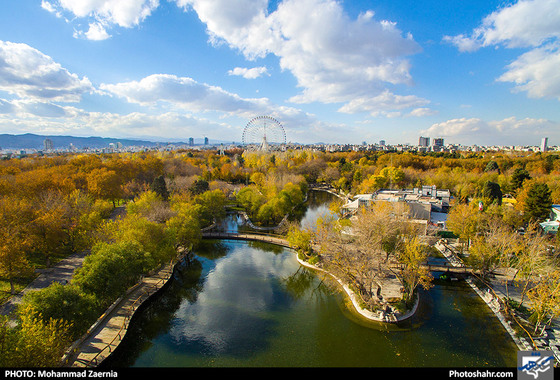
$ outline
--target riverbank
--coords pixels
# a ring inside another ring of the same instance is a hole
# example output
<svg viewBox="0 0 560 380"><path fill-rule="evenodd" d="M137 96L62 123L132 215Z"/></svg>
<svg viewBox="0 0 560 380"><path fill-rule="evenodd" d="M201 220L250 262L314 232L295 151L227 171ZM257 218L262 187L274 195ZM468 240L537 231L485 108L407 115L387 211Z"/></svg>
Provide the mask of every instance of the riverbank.
<svg viewBox="0 0 560 380"><path fill-rule="evenodd" d="M344 282L329 272L317 266L311 264L299 258L297 252L295 252L297 260L301 265L314 270L322 272L332 277L342 288L347 295L357 313L363 317L371 321L389 323L395 323L403 321L411 317L416 313L419 303L419 297L415 297L415 302L412 308L403 314L396 312L388 312L385 310L381 310L374 312L361 307L358 297L352 289Z"/></svg>
<svg viewBox="0 0 560 380"><path fill-rule="evenodd" d="M531 351L535 350L552 351L556 362L557 367L560 363L560 328L557 326L552 326L543 338L533 339L532 343L526 338L521 336L516 332L510 319L502 311L500 302L503 302L505 298L512 297L512 294L504 294L500 297L500 291L495 289L497 284L492 284L492 292L490 289L484 290L479 287L472 278L467 278L466 281L473 290L488 306L514 341L520 351ZM455 253L452 247L439 241L433 246L440 251L453 266L458 267L464 266L462 262Z"/></svg>
<svg viewBox="0 0 560 380"><path fill-rule="evenodd" d="M190 256L190 251L184 250L179 253L175 260L170 263L159 268L143 278L110 306L105 312L88 330L83 336L69 347L62 359L62 365L68 367L95 367L108 357L119 345L126 334L131 319L147 300L164 288L173 274L177 264Z"/></svg>

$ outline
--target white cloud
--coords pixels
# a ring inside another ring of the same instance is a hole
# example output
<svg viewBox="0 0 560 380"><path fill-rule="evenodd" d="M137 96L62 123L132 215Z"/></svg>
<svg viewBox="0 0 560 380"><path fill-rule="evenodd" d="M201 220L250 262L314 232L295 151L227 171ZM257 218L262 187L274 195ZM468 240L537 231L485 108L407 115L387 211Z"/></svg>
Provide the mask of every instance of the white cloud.
<svg viewBox="0 0 560 380"><path fill-rule="evenodd" d="M278 57L281 68L293 73L301 92L289 99L295 103L347 103L351 101L366 103L372 97L385 96L389 85L411 85L410 63L406 57L417 53L421 50L410 34L403 34L394 22L375 19L373 11L367 11L353 20L347 15L339 2L335 0L282 0L275 10L269 13L269 0L174 0L177 6L196 12L199 18L206 26L210 41L214 44L225 44L243 53L250 61L272 54ZM74 37L102 40L110 37L108 30L112 25L131 27L139 24L159 6L159 0L63 0L43 1L42 7L51 12L66 12L77 18L89 19L89 31L77 30ZM255 78L259 72L248 71L241 74L248 78ZM401 103L396 103L394 109L401 109ZM399 95L393 95L394 100L400 100ZM360 110L349 105L346 110L353 109Z"/></svg>
<svg viewBox="0 0 560 380"><path fill-rule="evenodd" d="M422 135L433 137L446 137L448 142L467 144L490 145L494 144L499 145L538 145L542 137L548 137L552 140L556 141L560 141L560 123L544 119L538 119L530 118L518 119L514 117L510 117L502 120L494 121L487 121L477 118L463 118L453 119L434 124L427 129L419 132Z"/></svg>
<svg viewBox="0 0 560 380"><path fill-rule="evenodd" d="M148 106L152 106L163 102L171 105L198 112L211 111L217 111L229 113L250 112L256 112L264 110L270 107L266 98L252 99L246 99L226 91L219 87L197 82L191 78L164 74L154 74L140 80L115 84L101 84L101 89L124 98L129 102Z"/></svg>
<svg viewBox="0 0 560 380"><path fill-rule="evenodd" d="M105 26L98 22L94 22L89 24L89 28L87 32L77 30L73 33L75 38L85 38L89 40L99 41L107 39L111 37L107 32Z"/></svg>
<svg viewBox="0 0 560 380"><path fill-rule="evenodd" d="M357 98L350 101L338 110L341 112L346 113L369 112L372 116L393 115L393 110L402 110L408 108L420 107L430 103L426 100L412 95L403 96L394 94L387 90L385 90L380 94L371 98L363 97ZM420 111L416 111L418 114Z"/></svg>
<svg viewBox="0 0 560 380"><path fill-rule="evenodd" d="M429 108L424 107L420 107L413 110L409 113L409 116L418 117L429 116L437 114L438 112Z"/></svg>
<svg viewBox="0 0 560 380"><path fill-rule="evenodd" d="M94 90L90 81L85 77L81 79L75 74L69 72L58 63L54 62L52 58L25 44L0 41L0 89L24 99L29 99L69 102L78 102L83 94Z"/></svg>
<svg viewBox="0 0 560 380"><path fill-rule="evenodd" d="M281 119L283 124L289 128L295 130L318 125L316 118L312 115L292 107L274 105L266 98L243 98L236 94L230 93L219 87L197 82L191 78L164 74L154 74L140 80L115 84L101 84L100 88L108 94L112 94L124 98L129 102L148 107L164 106L178 112L200 112L204 113L217 112L224 118L229 116L234 117L239 117L247 121L258 115L266 114Z"/></svg>
<svg viewBox="0 0 560 380"><path fill-rule="evenodd" d="M137 25L152 13L159 5L159 0L58 0L50 2L43 0L42 7L48 11L60 15L64 13L71 13L74 17L91 19L88 32L78 31L75 33L75 37L84 37L94 40L105 39L109 37L105 27L112 25L129 28Z"/></svg>
<svg viewBox="0 0 560 380"><path fill-rule="evenodd" d="M57 115L53 108L49 113L44 109L39 113L34 107L56 106L37 103L26 105L18 104L10 105L14 113L2 114L2 101L0 101L0 133L33 133L56 134L69 134L77 136L131 137L138 138L156 138L160 141L166 139L173 140L182 139L186 140L190 137L202 137L205 131L211 130L214 138L227 139L238 139L242 132L237 128L233 128L226 123L221 123L176 112L168 112L156 115L139 112L128 113L124 115L106 112L88 112L71 107L61 107Z"/></svg>
<svg viewBox="0 0 560 380"><path fill-rule="evenodd" d="M264 75L269 75L267 67L263 66L260 67L248 68L237 67L232 70L229 70L228 73L229 75L240 76L244 77L246 79L255 79L260 77Z"/></svg>
<svg viewBox="0 0 560 380"><path fill-rule="evenodd" d="M497 79L502 82L512 82L516 84L516 91L526 91L529 97L536 98L556 98L560 101L560 40L559 42L534 49L520 56L513 62L507 66L508 70Z"/></svg>
<svg viewBox="0 0 560 380"><path fill-rule="evenodd" d="M505 73L498 78L499 81L515 83L515 91L526 91L530 97L557 97L560 101L560 76L557 69L560 58L560 0L520 0L515 3L497 10L484 18L480 27L476 28L468 38L462 34L454 37L445 36L444 41L454 44L460 51L471 52L483 47L492 46L498 47L531 49L508 65Z"/></svg>
<svg viewBox="0 0 560 380"><path fill-rule="evenodd" d="M443 40L456 46L460 52L473 52L479 49L482 45L475 39L466 36L462 34L455 36L443 36Z"/></svg>
<svg viewBox="0 0 560 380"><path fill-rule="evenodd" d="M177 0L177 5L195 10L201 21L205 23L212 42L224 43L242 52L249 60L273 54L279 57L281 69L290 71L295 77L302 92L289 100L296 103L322 102L327 103L344 103L352 101L364 104L372 97L386 96L388 84L394 85L411 84L410 64L405 57L419 52L420 48L410 35L404 35L393 22L375 20L373 12L366 12L354 20L346 14L339 3L333 0L283 0L275 11L268 14L266 0L250 1L244 5L225 0ZM344 110L360 110L352 105L347 105ZM400 100L397 94L392 99ZM400 108L400 102L394 106Z"/></svg>

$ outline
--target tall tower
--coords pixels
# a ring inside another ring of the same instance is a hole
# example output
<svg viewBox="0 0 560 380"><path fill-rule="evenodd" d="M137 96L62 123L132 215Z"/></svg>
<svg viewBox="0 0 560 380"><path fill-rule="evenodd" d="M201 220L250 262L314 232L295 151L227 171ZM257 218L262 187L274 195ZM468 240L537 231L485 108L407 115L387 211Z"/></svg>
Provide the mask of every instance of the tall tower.
<svg viewBox="0 0 560 380"><path fill-rule="evenodd" d="M44 149L47 151L52 150L54 146L53 141L50 139L46 138L44 141Z"/></svg>
<svg viewBox="0 0 560 380"><path fill-rule="evenodd" d="M541 150L542 152L546 152L548 148L547 143L548 143L548 139L549 138L545 137L543 139L542 137L541 144Z"/></svg>

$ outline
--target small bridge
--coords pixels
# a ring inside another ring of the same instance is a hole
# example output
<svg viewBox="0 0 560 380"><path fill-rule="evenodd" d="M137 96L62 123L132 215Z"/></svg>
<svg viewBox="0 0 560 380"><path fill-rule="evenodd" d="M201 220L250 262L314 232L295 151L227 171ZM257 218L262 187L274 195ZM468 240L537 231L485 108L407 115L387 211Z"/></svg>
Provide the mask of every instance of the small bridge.
<svg viewBox="0 0 560 380"><path fill-rule="evenodd" d="M257 241L266 242L290 248L292 248L285 236L267 233L254 232L224 231L204 231L202 237L206 239L219 239L242 240ZM422 266L433 272L444 272L456 274L470 274L478 272L478 271L472 268L463 266L455 266L447 262L443 264L424 263ZM397 264L395 268L399 269L399 264Z"/></svg>
<svg viewBox="0 0 560 380"><path fill-rule="evenodd" d="M206 239L221 239L242 240L259 241L266 242L286 247L291 248L290 244L284 236L267 233L251 232L227 231L204 231L201 236Z"/></svg>

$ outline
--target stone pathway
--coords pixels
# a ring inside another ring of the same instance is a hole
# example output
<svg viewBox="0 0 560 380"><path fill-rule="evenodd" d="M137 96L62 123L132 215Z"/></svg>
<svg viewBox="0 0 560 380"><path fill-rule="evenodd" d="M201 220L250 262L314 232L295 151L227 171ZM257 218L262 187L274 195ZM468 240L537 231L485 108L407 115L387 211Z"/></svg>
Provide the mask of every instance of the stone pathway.
<svg viewBox="0 0 560 380"><path fill-rule="evenodd" d="M490 308L497 317L508 332L520 350L531 351L535 349L532 343L527 338L518 336L511 326L512 322L506 319L504 315L501 311L501 307L498 298L503 299L508 297L519 302L521 299L521 294L515 286L508 285L507 292L504 281L508 279L507 275L502 275L491 281L491 286L493 293L482 291L469 277L465 280L471 287ZM560 328L557 320L553 320L553 324L546 332L546 336L539 338L533 338L535 344L538 350L548 351L552 351L556 361L556 365L560 365ZM456 255L451 246L439 242L434 245L454 266L463 266L462 262Z"/></svg>
<svg viewBox="0 0 560 380"><path fill-rule="evenodd" d="M162 267L152 275L144 278L111 306L88 331L83 338L75 342L67 351L64 360L64 365L70 367L96 367L116 349L126 334L129 322L135 312L143 303L164 286L173 274L175 264L169 264Z"/></svg>
<svg viewBox="0 0 560 380"><path fill-rule="evenodd" d="M12 296L7 302L0 306L0 313L3 315L9 316L13 314L23 297L27 292L40 290L47 287L54 282L58 282L62 284L68 283L72 278L75 269L82 266L83 260L90 253L87 251L83 251L72 255L60 261L51 268L36 270L41 274L25 288L17 294Z"/></svg>

